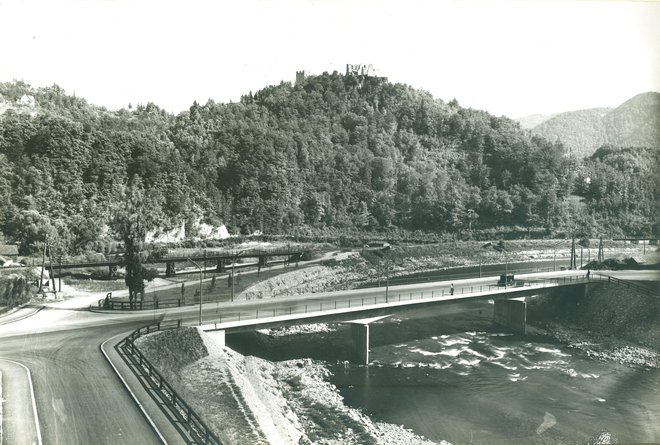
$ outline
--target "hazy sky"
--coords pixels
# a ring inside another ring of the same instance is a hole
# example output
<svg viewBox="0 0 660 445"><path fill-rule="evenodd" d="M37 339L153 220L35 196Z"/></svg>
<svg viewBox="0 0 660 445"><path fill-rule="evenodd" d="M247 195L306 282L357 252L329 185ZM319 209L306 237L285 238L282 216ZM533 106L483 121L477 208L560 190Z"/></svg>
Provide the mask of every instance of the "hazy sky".
<svg viewBox="0 0 660 445"><path fill-rule="evenodd" d="M58 85L92 103L114 109L151 101L174 113L188 108L194 100L204 104L210 97L218 102L237 101L242 94L295 78L295 71L303 69L314 74L345 70L346 63L370 63L392 81L406 83L448 101L456 97L460 104L512 117L602 106L615 106L638 93L660 89L660 2L530 1L257 0L213 1L71 0L32 1L0 0L0 81L22 80L34 86Z"/></svg>

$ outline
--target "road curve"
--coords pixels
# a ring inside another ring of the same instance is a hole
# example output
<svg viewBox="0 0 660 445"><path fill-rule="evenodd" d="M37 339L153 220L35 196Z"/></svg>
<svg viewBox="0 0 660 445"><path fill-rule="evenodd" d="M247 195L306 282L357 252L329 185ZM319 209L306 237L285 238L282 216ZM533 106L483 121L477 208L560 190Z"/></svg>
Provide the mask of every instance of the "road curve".
<svg viewBox="0 0 660 445"><path fill-rule="evenodd" d="M114 325L10 336L1 340L0 347L0 356L23 363L31 370L43 442L47 445L74 444L160 444L159 439L109 365L102 355L99 347L103 339L137 328L145 322L131 322Z"/></svg>

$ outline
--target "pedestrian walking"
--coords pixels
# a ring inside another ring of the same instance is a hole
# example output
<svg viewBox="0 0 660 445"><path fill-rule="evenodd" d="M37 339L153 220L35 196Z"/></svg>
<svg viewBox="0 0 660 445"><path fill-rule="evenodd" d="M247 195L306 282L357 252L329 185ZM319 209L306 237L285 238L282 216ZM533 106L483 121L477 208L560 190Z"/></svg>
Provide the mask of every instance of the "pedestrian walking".
<svg viewBox="0 0 660 445"><path fill-rule="evenodd" d="M454 293L454 287L453 283L451 283L450 288L450 295L453 295Z"/></svg>
<svg viewBox="0 0 660 445"><path fill-rule="evenodd" d="M588 269L587 274L586 276L589 281L590 277L590 270L589 271Z"/></svg>

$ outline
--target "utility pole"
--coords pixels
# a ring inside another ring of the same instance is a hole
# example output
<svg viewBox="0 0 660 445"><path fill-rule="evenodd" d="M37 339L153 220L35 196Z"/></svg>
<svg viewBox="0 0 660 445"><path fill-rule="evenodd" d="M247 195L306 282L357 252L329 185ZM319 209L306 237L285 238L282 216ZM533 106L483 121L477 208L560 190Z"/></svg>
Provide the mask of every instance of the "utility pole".
<svg viewBox="0 0 660 445"><path fill-rule="evenodd" d="M390 302L389 301L388 297L389 285L389 263L386 263L386 294L385 292L386 299L386 303Z"/></svg>
<svg viewBox="0 0 660 445"><path fill-rule="evenodd" d="M232 280L231 295L231 300L233 303L234 299L234 291L235 293L234 286L235 280L234 271L234 267L236 259L236 256L234 256L232 263L231 276Z"/></svg>
<svg viewBox="0 0 660 445"><path fill-rule="evenodd" d="M378 287L380 287L380 261L379 259L377 267L378 275Z"/></svg>
<svg viewBox="0 0 660 445"><path fill-rule="evenodd" d="M577 267L576 266L576 255L575 238L573 235L572 239L571 250L571 258L570 269L574 271Z"/></svg>
<svg viewBox="0 0 660 445"><path fill-rule="evenodd" d="M202 304L203 300L202 289L203 271L201 267L195 262L192 259L188 258L187 260L195 266L199 271L199 295L200 299L199 304L199 324L201 327L202 323Z"/></svg>
<svg viewBox="0 0 660 445"><path fill-rule="evenodd" d="M45 266L45 261L47 242L47 237L44 242L42 258L42 265L40 277L39 288L39 294L43 293L42 292L43 286L43 278Z"/></svg>
<svg viewBox="0 0 660 445"><path fill-rule="evenodd" d="M60 255L58 259L59 270L58 275L58 282L59 292L61 292L61 283L62 265L62 256Z"/></svg>
<svg viewBox="0 0 660 445"><path fill-rule="evenodd" d="M583 248L581 245L580 252L581 252L580 255L580 268L584 267L583 266Z"/></svg>

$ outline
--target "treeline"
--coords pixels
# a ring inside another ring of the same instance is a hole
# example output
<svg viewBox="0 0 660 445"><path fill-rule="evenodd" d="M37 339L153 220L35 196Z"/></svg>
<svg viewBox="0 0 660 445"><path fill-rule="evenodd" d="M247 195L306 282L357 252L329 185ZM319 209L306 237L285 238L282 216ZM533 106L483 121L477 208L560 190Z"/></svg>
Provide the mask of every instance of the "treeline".
<svg viewBox="0 0 660 445"><path fill-rule="evenodd" d="M192 105L188 111L173 117L152 103L114 112L89 105L82 99L67 95L58 87L34 89L22 83L0 84L0 94L5 104L15 104L24 94L35 97L35 108L13 106L0 117L0 230L28 252L47 237L50 245L63 252L80 252L94 248L102 238L113 235L115 214L125 212L127 196L143 196L144 224L165 229L185 223L190 234L195 220L227 225L230 232L283 234L313 232L415 232L462 236L502 231L557 232L596 235L605 229L610 233L649 234L654 220L654 190L659 148L603 148L586 161L569 157L560 143L550 143L523 130L513 120L460 106L456 100L446 103L424 92L378 78L326 74L307 78L299 84L282 83L243 97L239 103Z"/></svg>

